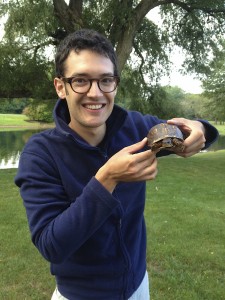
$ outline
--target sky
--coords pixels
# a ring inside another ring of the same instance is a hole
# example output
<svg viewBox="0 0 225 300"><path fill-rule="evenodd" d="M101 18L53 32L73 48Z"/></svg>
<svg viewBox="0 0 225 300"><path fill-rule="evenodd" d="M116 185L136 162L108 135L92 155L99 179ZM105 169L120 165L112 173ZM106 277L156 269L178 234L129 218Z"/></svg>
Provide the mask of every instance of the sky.
<svg viewBox="0 0 225 300"><path fill-rule="evenodd" d="M170 74L168 75L170 76L163 77L160 82L163 85L177 86L181 88L183 90L188 93L199 94L203 92L203 90L201 86L201 81L194 77L197 75L182 75L179 71L182 67L182 63L184 60L184 55L177 50L176 49L171 57L172 67Z"/></svg>
<svg viewBox="0 0 225 300"><path fill-rule="evenodd" d="M6 22L7 18L7 16L0 18L0 42L4 34L4 23Z"/></svg>
<svg viewBox="0 0 225 300"><path fill-rule="evenodd" d="M179 49L175 49L173 54L171 55L170 59L172 63L172 67L171 72L168 76L163 77L160 82L163 85L177 86L181 88L183 90L188 93L198 94L202 92L201 83L198 79L195 78L195 75L182 75L179 71L180 68L181 70L182 63L184 59L184 55L182 53ZM158 25L160 25L161 21L157 8L155 8L148 13L147 17L149 18ZM7 16L0 19L0 42L4 34L4 22L6 21L7 17Z"/></svg>
<svg viewBox="0 0 225 300"><path fill-rule="evenodd" d="M198 94L202 93L203 90L201 86L201 81L197 79L196 78L196 74L184 75L183 75L178 71L182 68L182 64L184 60L184 55L181 50L177 47L171 55L170 58L172 65L171 71L169 75L162 78L160 82L163 85L177 86L184 90L185 92L189 93ZM153 21L156 25L161 26L162 22L162 20L160 17L159 13L159 9L160 8L156 7L147 14L147 18L148 18Z"/></svg>

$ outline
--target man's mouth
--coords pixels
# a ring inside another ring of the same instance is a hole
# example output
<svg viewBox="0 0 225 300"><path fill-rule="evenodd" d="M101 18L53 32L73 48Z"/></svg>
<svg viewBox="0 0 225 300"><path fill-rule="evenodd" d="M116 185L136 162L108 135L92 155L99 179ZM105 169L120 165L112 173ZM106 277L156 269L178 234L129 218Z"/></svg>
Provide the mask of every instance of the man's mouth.
<svg viewBox="0 0 225 300"><path fill-rule="evenodd" d="M104 104L87 104L83 106L86 108L92 110L98 110L104 107L106 105Z"/></svg>

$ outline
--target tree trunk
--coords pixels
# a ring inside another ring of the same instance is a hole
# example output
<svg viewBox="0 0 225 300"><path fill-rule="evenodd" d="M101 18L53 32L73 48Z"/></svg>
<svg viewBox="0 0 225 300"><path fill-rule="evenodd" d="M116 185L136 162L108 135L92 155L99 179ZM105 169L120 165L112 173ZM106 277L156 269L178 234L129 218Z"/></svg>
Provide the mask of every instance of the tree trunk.
<svg viewBox="0 0 225 300"><path fill-rule="evenodd" d="M114 32L111 34L111 38L117 42L116 51L118 57L118 61L119 71L122 71L132 51L133 45L133 41L136 34L143 19L149 11L155 7L160 5L159 0L143 0L133 9L127 6L127 13L124 7L121 7L126 13L123 21L119 20L115 18L115 21L112 27ZM116 35L113 37L113 33ZM122 2L124 6L124 2L122 1Z"/></svg>
<svg viewBox="0 0 225 300"><path fill-rule="evenodd" d="M83 21L82 18L82 1L70 0L70 2L69 7L64 0L53 0L54 10L57 17L60 21L65 30L69 33L74 31L80 28L84 27Z"/></svg>

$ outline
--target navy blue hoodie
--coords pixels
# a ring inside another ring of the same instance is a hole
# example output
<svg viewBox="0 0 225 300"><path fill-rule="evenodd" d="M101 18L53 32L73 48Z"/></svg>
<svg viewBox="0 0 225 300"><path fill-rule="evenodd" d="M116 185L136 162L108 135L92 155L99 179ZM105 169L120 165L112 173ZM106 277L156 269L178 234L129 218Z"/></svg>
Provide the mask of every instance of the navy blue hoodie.
<svg viewBox="0 0 225 300"><path fill-rule="evenodd" d="M137 112L129 112L115 105L112 113L107 122L107 132L105 138L97 148L88 144L68 126L69 121L69 114L66 101L58 100L54 111L55 128L47 130L33 136L26 145L21 155L18 172L15 181L19 187L25 206L33 242L41 253L51 264L51 272L56 278L58 288L61 294L68 299L85 300L91 299L106 300L128 299L140 285L146 271L146 229L143 215L145 202L145 182L127 183L119 183L111 195L94 177L101 166L112 156L123 148L140 141L146 136L150 128L163 121L149 115L144 116ZM216 139L218 133L214 127L203 121L208 131L207 146ZM160 154L169 154L164 151Z"/></svg>

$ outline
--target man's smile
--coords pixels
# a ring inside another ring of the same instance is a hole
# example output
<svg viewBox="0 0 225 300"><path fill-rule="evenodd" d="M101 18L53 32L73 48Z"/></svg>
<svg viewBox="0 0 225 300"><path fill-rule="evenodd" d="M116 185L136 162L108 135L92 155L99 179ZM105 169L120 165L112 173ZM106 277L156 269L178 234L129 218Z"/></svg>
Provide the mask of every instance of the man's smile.
<svg viewBox="0 0 225 300"><path fill-rule="evenodd" d="M106 105L104 104L84 104L83 107L84 107L91 110L98 110L104 107Z"/></svg>

